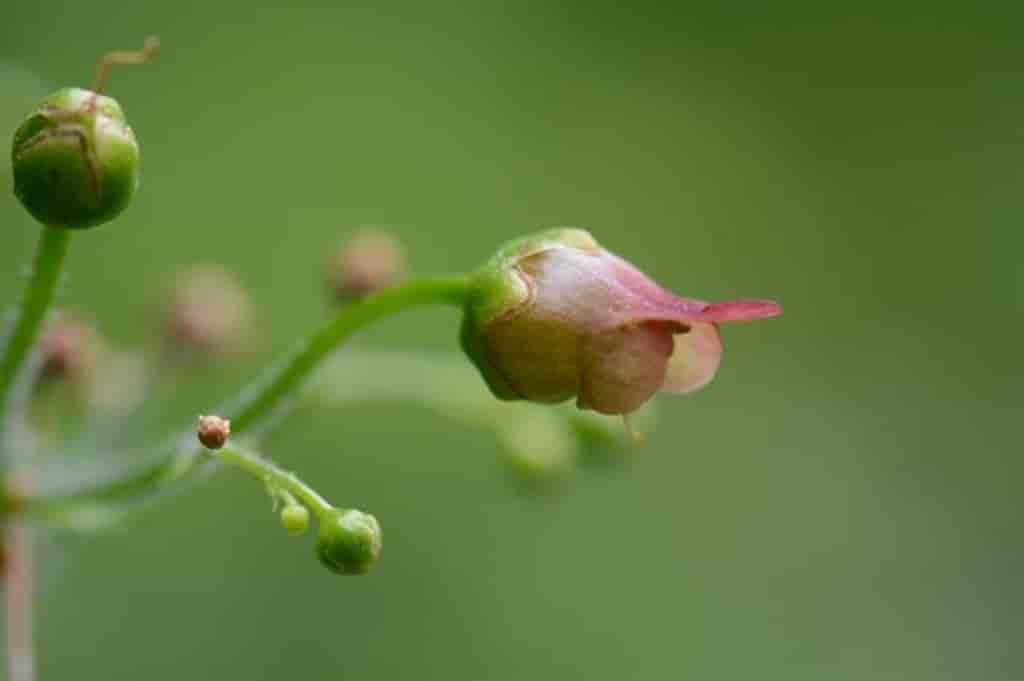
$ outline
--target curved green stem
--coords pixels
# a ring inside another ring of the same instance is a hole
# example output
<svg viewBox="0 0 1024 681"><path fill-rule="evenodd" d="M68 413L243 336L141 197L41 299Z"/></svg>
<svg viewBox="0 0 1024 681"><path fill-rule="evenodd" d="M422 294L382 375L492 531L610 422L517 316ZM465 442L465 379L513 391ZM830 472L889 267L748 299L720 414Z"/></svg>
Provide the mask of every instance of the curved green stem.
<svg viewBox="0 0 1024 681"><path fill-rule="evenodd" d="M371 323L409 308L431 304L463 305L472 290L470 277L452 277L416 280L385 289L341 310L318 330L264 380L242 390L219 414L232 420L232 433L241 436L283 403L327 356L354 332ZM174 482L186 477L208 461L202 449L194 445L194 435L192 429L185 434L184 447L177 443L166 450L155 462L140 470L135 470L92 488L20 500L19 507L31 512L46 515L61 515L76 506L126 500L161 491Z"/></svg>
<svg viewBox="0 0 1024 681"><path fill-rule="evenodd" d="M31 274L12 329L5 339L0 360L0 414L6 414L6 409L19 372L35 341L40 326L52 301L60 276L61 269L71 236L71 231L63 228L43 226Z"/></svg>
<svg viewBox="0 0 1024 681"><path fill-rule="evenodd" d="M407 308L427 304L444 304L462 305L468 297L471 285L468 276L411 281L379 292L344 309L305 342L265 383L243 393L233 406L224 410L223 415L231 419L233 432L242 432L271 411L311 373L312 369L353 332L373 322Z"/></svg>
<svg viewBox="0 0 1024 681"><path fill-rule="evenodd" d="M293 473L282 469L271 462L253 453L232 447L226 447L210 453L224 462L235 466L264 482L293 496L319 516L334 509L333 506Z"/></svg>

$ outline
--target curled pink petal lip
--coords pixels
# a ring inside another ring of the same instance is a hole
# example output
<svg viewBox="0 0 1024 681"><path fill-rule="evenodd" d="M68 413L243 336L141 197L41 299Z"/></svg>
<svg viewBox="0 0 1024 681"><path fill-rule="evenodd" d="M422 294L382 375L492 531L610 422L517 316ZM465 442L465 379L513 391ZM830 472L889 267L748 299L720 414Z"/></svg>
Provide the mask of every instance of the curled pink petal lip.
<svg viewBox="0 0 1024 681"><path fill-rule="evenodd" d="M782 306L771 300L751 299L747 300L739 300L708 304L703 313L708 321L720 323L752 321L770 318L780 315L782 311Z"/></svg>

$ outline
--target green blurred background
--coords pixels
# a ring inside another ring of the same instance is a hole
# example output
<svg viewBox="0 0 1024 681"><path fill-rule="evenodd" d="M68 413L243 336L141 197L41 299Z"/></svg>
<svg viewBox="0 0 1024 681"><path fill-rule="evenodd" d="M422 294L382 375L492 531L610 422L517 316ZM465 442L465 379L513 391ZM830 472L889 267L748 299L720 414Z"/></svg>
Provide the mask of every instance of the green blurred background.
<svg viewBox="0 0 1024 681"><path fill-rule="evenodd" d="M366 579L338 579L314 562L309 541L284 537L251 480L226 475L151 509L122 532L79 540L54 539L46 556L37 610L42 679L742 679L1023 679L1020 419L1024 298L1020 230L1024 102L1023 12L1000 3L617 3L298 3L277 10L246 3L13 2L0 25L0 122L7 131L48 87L90 84L97 55L158 33L166 49L152 65L115 71L110 85L141 139L145 162L142 192L123 219L75 238L63 306L94 315L107 335L122 346L153 343L155 289L181 264L218 262L238 274L256 303L258 349L239 366L194 377L163 414L167 427L186 423L325 316L320 270L326 254L359 225L383 225L402 238L418 272L455 272L477 265L505 239L550 225L580 225L677 292L707 298L776 297L787 307L779 321L726 330L726 362L712 387L691 397L661 400L662 424L622 467L583 472L546 497L517 495L494 462L494 439L411 407L355 407L306 413L267 452L301 471L332 498L375 512L386 529L385 557ZM434 310L408 313L360 336L361 347L453 349L456 314ZM0 302L13 303L38 230L10 195L7 173L1 199Z"/></svg>

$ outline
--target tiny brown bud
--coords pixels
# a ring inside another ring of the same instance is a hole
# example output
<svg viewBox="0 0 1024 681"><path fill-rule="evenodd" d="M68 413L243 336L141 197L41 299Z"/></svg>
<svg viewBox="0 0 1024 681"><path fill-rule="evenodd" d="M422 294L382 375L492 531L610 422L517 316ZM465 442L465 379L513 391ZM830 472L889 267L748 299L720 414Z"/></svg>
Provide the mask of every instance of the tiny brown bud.
<svg viewBox="0 0 1024 681"><path fill-rule="evenodd" d="M327 281L331 293L335 299L341 302L349 302L363 297L375 291L393 284L404 276L406 268L405 258L399 241L393 236L385 232L367 231L358 233L349 240L328 264Z"/></svg>
<svg viewBox="0 0 1024 681"><path fill-rule="evenodd" d="M223 447L227 440L230 434L230 421L215 415L204 415L199 417L197 429L197 435L200 442L206 447L210 449L219 449Z"/></svg>

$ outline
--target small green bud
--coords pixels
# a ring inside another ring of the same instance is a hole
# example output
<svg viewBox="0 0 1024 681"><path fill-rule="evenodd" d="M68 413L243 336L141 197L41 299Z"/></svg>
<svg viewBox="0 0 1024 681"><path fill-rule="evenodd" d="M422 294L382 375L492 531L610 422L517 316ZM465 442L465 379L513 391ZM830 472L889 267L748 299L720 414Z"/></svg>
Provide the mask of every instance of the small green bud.
<svg viewBox="0 0 1024 681"><path fill-rule="evenodd" d="M139 181L139 148L120 105L113 99L85 89L65 88L45 98L38 108L25 119L15 133L12 149L15 194L28 212L42 224L73 229L89 228L112 220L126 208L134 195Z"/></svg>
<svg viewBox="0 0 1024 681"><path fill-rule="evenodd" d="M306 532L309 526L310 514L307 508L299 504L287 504L280 510L280 521L283 528L292 535L300 535Z"/></svg>
<svg viewBox="0 0 1024 681"><path fill-rule="evenodd" d="M337 574L353 575L366 573L373 562L377 560L381 550L381 531L378 521L371 515L354 509L333 509L319 518L319 527L316 545L317 556L326 567Z"/></svg>

